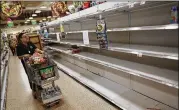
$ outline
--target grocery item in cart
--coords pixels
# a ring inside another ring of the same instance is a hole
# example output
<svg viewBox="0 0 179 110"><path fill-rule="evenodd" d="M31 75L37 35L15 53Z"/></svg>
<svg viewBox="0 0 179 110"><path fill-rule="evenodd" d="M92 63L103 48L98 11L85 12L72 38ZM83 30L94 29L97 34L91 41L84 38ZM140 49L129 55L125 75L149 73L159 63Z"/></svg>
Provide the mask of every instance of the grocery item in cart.
<svg viewBox="0 0 179 110"><path fill-rule="evenodd" d="M47 79L55 76L54 71L54 70L53 66L48 66L50 67L40 69L40 75L42 80L46 80Z"/></svg>
<svg viewBox="0 0 179 110"><path fill-rule="evenodd" d="M46 63L46 59L44 55L42 54L40 54L36 52L36 53L33 54L29 59L29 63L32 64L41 64Z"/></svg>

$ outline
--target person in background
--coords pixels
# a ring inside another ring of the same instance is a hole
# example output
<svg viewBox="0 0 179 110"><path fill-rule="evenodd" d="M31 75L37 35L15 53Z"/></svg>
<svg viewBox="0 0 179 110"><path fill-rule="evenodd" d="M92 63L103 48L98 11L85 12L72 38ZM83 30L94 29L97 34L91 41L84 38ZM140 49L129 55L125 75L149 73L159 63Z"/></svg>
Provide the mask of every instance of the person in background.
<svg viewBox="0 0 179 110"><path fill-rule="evenodd" d="M18 58L20 59L23 66L28 77L29 80L29 77L27 73L26 66L25 68L25 63L23 59L26 58L28 58L36 52L43 54L44 52L36 47L31 41L30 43L29 37L25 34L27 33L20 33L18 36L18 44L16 48ZM32 83L29 81L31 89L32 89Z"/></svg>
<svg viewBox="0 0 179 110"><path fill-rule="evenodd" d="M12 35L9 42L9 46L12 52L13 56L15 55L16 51L17 41L15 37L14 39Z"/></svg>

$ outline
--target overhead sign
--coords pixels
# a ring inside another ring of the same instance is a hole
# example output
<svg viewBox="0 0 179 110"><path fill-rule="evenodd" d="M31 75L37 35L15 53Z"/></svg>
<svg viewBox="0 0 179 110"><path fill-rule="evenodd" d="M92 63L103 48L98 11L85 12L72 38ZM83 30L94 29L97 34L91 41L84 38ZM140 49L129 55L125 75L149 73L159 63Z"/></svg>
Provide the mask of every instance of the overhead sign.
<svg viewBox="0 0 179 110"><path fill-rule="evenodd" d="M21 15L22 13L22 6L20 1L2 1L1 4L2 11L2 15L7 17L14 18L15 18Z"/></svg>

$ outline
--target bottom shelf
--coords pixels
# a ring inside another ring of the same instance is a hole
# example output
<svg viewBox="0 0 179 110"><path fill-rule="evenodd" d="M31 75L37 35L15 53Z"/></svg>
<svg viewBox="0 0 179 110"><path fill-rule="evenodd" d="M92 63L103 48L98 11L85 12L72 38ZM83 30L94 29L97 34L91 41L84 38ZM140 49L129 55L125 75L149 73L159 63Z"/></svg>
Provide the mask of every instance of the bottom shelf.
<svg viewBox="0 0 179 110"><path fill-rule="evenodd" d="M119 84L109 80L105 78L92 73L88 71L70 63L63 60L58 57L54 57L54 61L56 62L59 69L63 71L72 77L79 81L93 90L116 105L117 106L124 110L153 110L148 108L155 108L161 110L176 110L170 107L147 97L134 91L123 86Z"/></svg>

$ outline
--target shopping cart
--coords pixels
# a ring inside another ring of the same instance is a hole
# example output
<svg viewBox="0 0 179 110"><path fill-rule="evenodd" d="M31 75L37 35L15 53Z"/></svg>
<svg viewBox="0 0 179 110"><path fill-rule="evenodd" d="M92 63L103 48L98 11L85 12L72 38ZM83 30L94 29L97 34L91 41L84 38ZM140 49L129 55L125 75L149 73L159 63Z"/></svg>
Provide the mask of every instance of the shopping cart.
<svg viewBox="0 0 179 110"><path fill-rule="evenodd" d="M54 61L49 58L47 54L45 54L46 62L41 64L31 64L29 63L29 59L24 59L25 65L25 67L27 71L27 75L29 79L30 84L35 98L41 101L45 107L50 107L55 104L58 104L60 99L62 98L62 94L60 88L56 85L55 85L54 81L59 79L58 69L56 63L55 65Z"/></svg>

